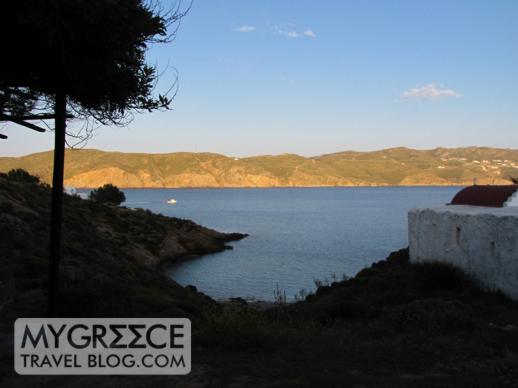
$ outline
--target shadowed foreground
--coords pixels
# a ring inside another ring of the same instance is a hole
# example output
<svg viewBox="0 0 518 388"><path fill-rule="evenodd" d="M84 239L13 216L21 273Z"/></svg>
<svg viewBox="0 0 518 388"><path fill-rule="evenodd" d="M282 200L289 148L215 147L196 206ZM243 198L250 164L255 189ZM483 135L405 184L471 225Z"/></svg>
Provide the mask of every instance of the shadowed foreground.
<svg viewBox="0 0 518 388"><path fill-rule="evenodd" d="M267 306L238 299L219 305L208 297L177 285L162 276L159 267L141 263L131 252L142 221L149 224L149 232L157 230L157 235L144 233L138 243L152 251L161 229L152 220L176 224L177 229L193 223L122 209L105 208L70 197L66 203L69 216L73 209L85 208L81 223L68 221L64 266L70 289L78 288L68 296L66 307L81 304L80 308L69 307L67 313L76 315L189 316L193 319L193 365L191 374L183 377L123 376L100 377L94 376L15 376L12 365L11 330L7 326L1 341L1 387L137 387L160 386L197 387L241 387L258 386L297 387L336 386L379 387L456 387L460 386L509 387L518 386L518 304L497 293L484 292L472 280L456 269L442 264L411 265L406 250L396 252L350 279L323 286L300 302ZM46 241L35 232L30 245L15 242L16 316L26 316L25 311L38 314L43 302L42 289L34 279L44 268L44 256L38 261L39 253L44 251ZM17 228L27 228L31 220L40 220L43 234L44 218L33 205L47 188L24 190L1 177L1 193L17 187L9 196L27 196L26 210L18 209L15 214L21 214ZM104 239L84 243L80 250L75 246L96 231L87 229L106 221L114 230ZM110 271L121 272L111 280L127 288L108 287ZM86 298L94 298L100 309L91 309ZM2 219L13 213L2 203ZM128 217L115 228L117 217ZM94 279L84 280L83 270ZM89 282L106 287L94 289ZM107 245L99 252L100 243Z"/></svg>
<svg viewBox="0 0 518 388"><path fill-rule="evenodd" d="M162 216L145 210L114 207L67 195L64 201L63 243L61 302L61 315L73 317L80 316L178 316L197 317L208 306L217 306L211 299L190 289L182 287L165 276L161 268L168 263L230 248L225 242L246 237L242 234L226 234L202 227L191 221ZM21 317L44 316L46 312L46 291L48 268L48 248L50 187L38 183L36 178L20 173L9 176L0 173L0 224L2 247L0 251L1 290L3 299L14 299L14 303L2 303L3 314L0 322L5 322L7 314Z"/></svg>

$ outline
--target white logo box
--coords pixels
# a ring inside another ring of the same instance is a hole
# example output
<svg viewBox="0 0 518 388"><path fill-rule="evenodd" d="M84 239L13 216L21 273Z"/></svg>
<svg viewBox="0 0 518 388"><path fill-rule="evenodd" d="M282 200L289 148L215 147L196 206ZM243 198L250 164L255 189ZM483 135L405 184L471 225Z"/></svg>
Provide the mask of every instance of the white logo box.
<svg viewBox="0 0 518 388"><path fill-rule="evenodd" d="M15 323L14 362L16 373L26 375L183 375L191 371L191 321L185 318L18 318Z"/></svg>

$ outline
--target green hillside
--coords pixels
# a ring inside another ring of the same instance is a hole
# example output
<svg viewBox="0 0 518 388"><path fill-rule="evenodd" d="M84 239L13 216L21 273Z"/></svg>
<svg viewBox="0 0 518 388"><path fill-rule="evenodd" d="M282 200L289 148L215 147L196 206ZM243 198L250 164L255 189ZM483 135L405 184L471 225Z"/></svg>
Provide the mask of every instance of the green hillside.
<svg viewBox="0 0 518 388"><path fill-rule="evenodd" d="M475 179L481 184L508 184L510 177L518 176L518 150L478 147L456 148L438 148L431 150L417 150L400 147L370 152L348 151L312 157L305 157L293 154L271 155L237 158L211 153L185 153L155 154L108 152L96 150L68 150L66 156L65 184L77 187L97 187L105 183L112 183L120 187L271 187L352 186L407 185L468 185ZM51 182L52 151L15 158L0 158L0 173L15 168L23 168L36 175L46 182Z"/></svg>

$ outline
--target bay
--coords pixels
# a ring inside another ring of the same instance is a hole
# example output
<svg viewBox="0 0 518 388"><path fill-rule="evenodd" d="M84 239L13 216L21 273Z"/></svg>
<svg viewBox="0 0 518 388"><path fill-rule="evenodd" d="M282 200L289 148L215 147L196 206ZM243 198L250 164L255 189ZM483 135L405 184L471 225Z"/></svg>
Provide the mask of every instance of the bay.
<svg viewBox="0 0 518 388"><path fill-rule="evenodd" d="M144 208L169 216L191 219L200 224L220 231L249 233L249 237L231 244L235 249L175 264L167 269L167 274L182 285L194 285L201 291L218 300L237 296L249 299L272 300L276 288L284 291L289 301L302 290L313 291L315 279L325 281L354 275L363 268L388 256L390 252L407 246L407 211L414 207L440 205L450 202L459 187L357 187L351 188L278 188L256 189L124 189L127 199L125 206ZM175 204L168 204L167 200L173 198L177 200Z"/></svg>

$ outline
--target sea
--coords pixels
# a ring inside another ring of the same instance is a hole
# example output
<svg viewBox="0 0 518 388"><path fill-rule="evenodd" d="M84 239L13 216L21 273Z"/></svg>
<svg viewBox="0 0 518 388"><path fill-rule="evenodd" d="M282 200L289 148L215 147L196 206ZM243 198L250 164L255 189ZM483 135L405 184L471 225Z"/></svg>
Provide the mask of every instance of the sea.
<svg viewBox="0 0 518 388"><path fill-rule="evenodd" d="M313 291L317 282L330 282L354 275L374 262L384 259L394 251L408 246L407 212L414 207L441 205L450 202L459 187L346 187L340 188L272 188L214 189L123 189L127 199L125 206L146 209L169 216L190 219L204 226L224 232L238 232L250 234L246 239L230 243L234 249L174 264L167 269L168 276L183 285L194 285L200 291L216 299L240 297L250 300L272 300L281 293L289 301ZM168 199L176 199L176 204L167 204Z"/></svg>

